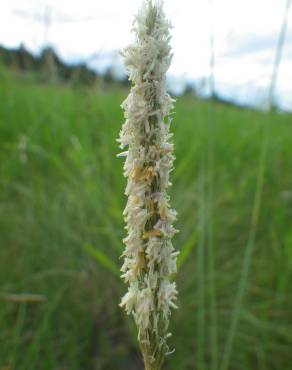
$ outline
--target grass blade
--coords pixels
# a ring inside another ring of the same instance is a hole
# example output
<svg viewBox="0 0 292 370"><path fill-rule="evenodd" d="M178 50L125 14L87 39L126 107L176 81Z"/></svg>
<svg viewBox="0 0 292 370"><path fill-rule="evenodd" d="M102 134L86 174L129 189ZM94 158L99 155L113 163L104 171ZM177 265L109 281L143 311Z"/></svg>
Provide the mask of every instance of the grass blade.
<svg viewBox="0 0 292 370"><path fill-rule="evenodd" d="M199 234L198 250L197 259L197 296L198 301L197 322L197 345L198 349L197 353L198 369L200 370L204 370L205 352L204 350L205 346L205 299L205 278L204 280L205 266L204 268L205 262L204 249L206 233L205 206L204 176L202 175L200 182L199 212L200 217Z"/></svg>
<svg viewBox="0 0 292 370"><path fill-rule="evenodd" d="M222 361L221 370L227 370L229 367L230 360L239 319L241 314L243 297L246 290L251 262L255 243L257 227L259 218L263 190L265 169L268 141L268 123L264 128L264 133L261 150L258 174L257 179L257 184L251 221L251 227L244 256L240 279L232 316Z"/></svg>
<svg viewBox="0 0 292 370"><path fill-rule="evenodd" d="M214 199L214 128L215 118L214 105L213 101L210 101L209 111L208 156L208 174L207 205L207 247L208 259L207 263L209 287L208 289L210 320L210 330L212 369L217 370L218 368L218 341L216 297L215 272L215 260L214 237L214 213L213 209Z"/></svg>
<svg viewBox="0 0 292 370"><path fill-rule="evenodd" d="M87 252L93 257L94 257L97 262L102 266L109 271L116 277L120 278L120 272L118 266L109 258L101 251L96 248L95 248L89 244L85 244L84 247Z"/></svg>
<svg viewBox="0 0 292 370"><path fill-rule="evenodd" d="M16 369L16 359L18 355L19 346L21 342L21 331L23 330L27 309L26 303L22 303L24 304L20 304L18 311L17 319L16 324L14 336L14 345L11 353L10 360L10 366L11 370Z"/></svg>
<svg viewBox="0 0 292 370"><path fill-rule="evenodd" d="M178 270L179 270L185 262L190 256L195 246L197 239L197 230L194 230L186 242L183 246L178 257L177 264L177 266Z"/></svg>

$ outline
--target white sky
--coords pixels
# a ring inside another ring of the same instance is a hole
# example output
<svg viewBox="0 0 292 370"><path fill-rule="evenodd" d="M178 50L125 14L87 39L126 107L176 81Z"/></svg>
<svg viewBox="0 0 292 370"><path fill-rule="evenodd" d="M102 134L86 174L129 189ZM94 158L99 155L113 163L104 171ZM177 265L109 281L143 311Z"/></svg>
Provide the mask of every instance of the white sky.
<svg viewBox="0 0 292 370"><path fill-rule="evenodd" d="M0 6L0 43L13 48L23 42L28 49L37 52L46 42L53 46L64 61L86 61L89 65L101 68L110 63L120 64L115 50L125 47L131 40L130 28L133 16L139 6L140 0L2 0ZM215 70L216 86L220 93L243 101L264 100L271 76L276 46L287 0L213 0L213 10L216 66ZM194 78L199 79L207 76L209 72L210 46L210 33L212 13L209 0L165 0L165 10L174 27L172 32L173 36L172 42L174 57L169 73L172 77L172 83L181 84L182 79ZM292 9L290 9L287 34L277 88L277 92L281 99L282 106L292 108ZM45 15L50 13L51 23L46 33Z"/></svg>

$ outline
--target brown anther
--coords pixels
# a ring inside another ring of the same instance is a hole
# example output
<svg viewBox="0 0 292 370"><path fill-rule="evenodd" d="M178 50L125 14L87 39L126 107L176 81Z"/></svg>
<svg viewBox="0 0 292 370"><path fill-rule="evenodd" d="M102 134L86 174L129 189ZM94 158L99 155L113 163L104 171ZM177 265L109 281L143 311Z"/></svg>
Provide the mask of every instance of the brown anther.
<svg viewBox="0 0 292 370"><path fill-rule="evenodd" d="M153 178L156 174L156 171L154 167L152 166L148 166L150 167L146 167L143 169L140 167L134 168L131 174L132 178L136 181L146 181L149 183L151 182Z"/></svg>
<svg viewBox="0 0 292 370"><path fill-rule="evenodd" d="M167 217L167 207L165 203L161 203L159 207L159 213L162 220L165 221Z"/></svg>
<svg viewBox="0 0 292 370"><path fill-rule="evenodd" d="M148 231L144 232L143 237L143 239L149 239L150 237L161 236L162 236L162 234L160 230L155 229Z"/></svg>
<svg viewBox="0 0 292 370"><path fill-rule="evenodd" d="M144 252L139 252L138 256L137 261L134 268L135 272L136 275L140 270L141 270L146 267L145 254Z"/></svg>
<svg viewBox="0 0 292 370"><path fill-rule="evenodd" d="M133 179L137 181L140 180L141 177L143 173L143 167L142 169L141 165L135 165L132 170L130 174L130 175Z"/></svg>

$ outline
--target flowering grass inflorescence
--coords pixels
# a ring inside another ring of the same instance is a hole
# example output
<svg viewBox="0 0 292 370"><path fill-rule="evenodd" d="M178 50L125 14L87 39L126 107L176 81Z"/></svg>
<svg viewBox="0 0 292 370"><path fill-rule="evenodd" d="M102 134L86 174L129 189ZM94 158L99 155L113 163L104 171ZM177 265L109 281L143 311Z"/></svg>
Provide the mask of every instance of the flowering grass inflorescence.
<svg viewBox="0 0 292 370"><path fill-rule="evenodd" d="M176 212L169 207L169 198L166 192L169 182L169 174L173 167L173 145L169 141L172 135L168 132L171 121L169 115L173 105L173 99L166 93L166 72L171 62L169 24L166 19L160 2L145 1L135 20L133 30L136 36L135 43L124 50L123 54L130 79L133 84L130 94L122 105L125 111L125 122L121 131L119 141L122 149L128 149L119 155L126 157L124 173L128 180L125 194L129 197L124 213L128 235L125 239L124 263L122 267L122 277L129 285L128 291L122 299L121 304L128 314L133 314L138 330L138 338L143 355L146 369L160 369L165 355L170 352L167 344L169 319L171 308L177 308L175 303L177 294L175 282L171 282L171 275L176 272L176 260L178 252L175 252L171 240L176 231L172 225L176 217Z"/></svg>

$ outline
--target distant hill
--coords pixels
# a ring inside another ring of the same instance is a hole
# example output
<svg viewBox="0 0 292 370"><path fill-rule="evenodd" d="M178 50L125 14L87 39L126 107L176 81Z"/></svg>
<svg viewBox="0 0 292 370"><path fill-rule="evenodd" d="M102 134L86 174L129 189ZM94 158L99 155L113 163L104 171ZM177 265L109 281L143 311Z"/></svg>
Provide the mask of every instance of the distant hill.
<svg viewBox="0 0 292 370"><path fill-rule="evenodd" d="M10 68L26 71L36 72L43 79L47 81L54 80L58 80L62 82L70 82L85 85L91 85L98 79L102 79L107 83L114 82L113 78L110 67L103 76L100 75L82 63L74 65L68 65L63 62L52 48L49 47L44 49L39 56L33 56L23 45L16 49L10 49L0 46L0 60L2 63ZM122 81L122 83L126 83L128 81Z"/></svg>
<svg viewBox="0 0 292 370"><path fill-rule="evenodd" d="M32 55L22 44L19 48L11 49L0 45L0 62L9 68L26 72L31 72L35 74L37 78L45 82L54 82L69 83L75 85L81 85L90 86L97 82L101 82L104 87L109 86L114 83L124 86L131 84L126 76L122 79L116 79L113 67L109 66L103 74L101 74L90 68L84 63L80 63L72 65L64 63L52 47L48 47L43 49L40 55ZM212 100L218 104L238 106L242 108L257 109L247 105L236 103L224 97L216 92L210 97L206 97L202 92L202 82L189 81L185 85L183 91L177 95L191 96L200 100ZM175 90L172 90L170 86L173 95L176 95Z"/></svg>

